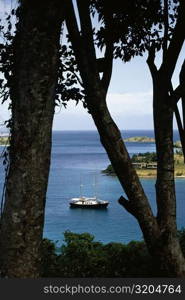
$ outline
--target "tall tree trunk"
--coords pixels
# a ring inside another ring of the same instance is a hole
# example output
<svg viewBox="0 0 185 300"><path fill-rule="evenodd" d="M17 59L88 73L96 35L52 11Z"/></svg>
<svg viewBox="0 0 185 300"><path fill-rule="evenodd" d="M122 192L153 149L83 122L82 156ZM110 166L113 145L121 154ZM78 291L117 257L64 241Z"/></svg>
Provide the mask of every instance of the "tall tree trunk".
<svg viewBox="0 0 185 300"><path fill-rule="evenodd" d="M13 46L14 48L14 61L12 82L12 86L10 90L12 102L12 120L10 156L10 166L7 181L4 210L1 220L1 236L0 240L1 262L1 272L2 276L24 278L35 278L40 276L40 247L42 239L45 203L50 161L52 126L55 102L55 93L57 77L59 40L62 20L60 0L44 0L38 1L35 0L31 1L21 1L21 5L19 9L19 20L16 35Z"/></svg>
<svg viewBox="0 0 185 300"><path fill-rule="evenodd" d="M101 142L105 149L107 153L122 186L128 198L128 200L122 196L119 201L130 213L136 217L139 223L144 235L145 239L148 243L149 247L152 247L155 237L157 238L159 234L159 231L156 219L153 214L149 203L146 195L139 180L138 176L134 167L133 166L127 150L124 143L120 132L117 126L113 120L110 114L105 101L103 93L100 87L96 94L92 97L87 97L86 103L94 121L99 133Z"/></svg>
<svg viewBox="0 0 185 300"><path fill-rule="evenodd" d="M154 119L154 125L156 144L157 160L158 164L157 171L156 189L157 211L157 219L160 229L160 238L157 244L152 250L160 263L160 265L166 276L173 274L172 276L185 276L185 262L179 243L177 236L176 213L176 200L174 176L174 164L173 141L173 102L170 103L170 98L168 94L168 89L169 87L168 82L162 81L163 75L162 77L159 71L153 83L154 87L154 99L153 103Z"/></svg>
<svg viewBox="0 0 185 300"><path fill-rule="evenodd" d="M173 36L168 46L164 47L163 52L163 60L159 69L156 68L155 61L155 46L152 45L149 51L149 56L147 61L153 81L153 102L154 124L157 158L158 163L157 172L156 190L157 212L157 220L160 230L160 236L156 245L151 249L154 257L155 257L164 273L164 276L185 277L185 261L179 242L177 235L176 214L176 198L174 176L174 164L173 141L173 115L176 105L174 105L174 98L169 96L173 91L171 81L178 57L182 48L185 36L183 29L185 25L185 4L183 0L180 4L177 21L176 25L174 29ZM168 23L165 22L165 39L168 33ZM179 89L181 94L183 90L182 85Z"/></svg>

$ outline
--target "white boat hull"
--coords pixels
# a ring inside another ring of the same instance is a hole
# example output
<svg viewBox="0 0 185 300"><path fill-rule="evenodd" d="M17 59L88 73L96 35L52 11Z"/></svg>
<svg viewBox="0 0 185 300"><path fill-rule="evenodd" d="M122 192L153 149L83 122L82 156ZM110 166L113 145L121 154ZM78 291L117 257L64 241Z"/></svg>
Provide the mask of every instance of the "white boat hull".
<svg viewBox="0 0 185 300"><path fill-rule="evenodd" d="M82 198L72 198L70 202L68 203L70 203L70 207L75 208L106 208L108 206L109 202L107 201L100 200L94 197L95 198L80 197Z"/></svg>

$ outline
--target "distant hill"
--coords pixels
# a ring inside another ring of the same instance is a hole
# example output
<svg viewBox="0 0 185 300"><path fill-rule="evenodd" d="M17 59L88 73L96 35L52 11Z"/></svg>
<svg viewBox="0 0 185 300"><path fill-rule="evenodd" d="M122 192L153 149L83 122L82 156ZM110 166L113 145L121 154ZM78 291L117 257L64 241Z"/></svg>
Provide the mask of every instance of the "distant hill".
<svg viewBox="0 0 185 300"><path fill-rule="evenodd" d="M176 141L174 144L174 147L177 148L182 148L182 145L180 141Z"/></svg>
<svg viewBox="0 0 185 300"><path fill-rule="evenodd" d="M144 136L134 136L136 137L132 137L126 138L125 137L124 142L131 142L148 143L146 142L151 143L155 143L155 139L150 137ZM174 144L174 148L182 148L181 142L179 141L175 141Z"/></svg>
<svg viewBox="0 0 185 300"><path fill-rule="evenodd" d="M6 136L2 135L4 136L0 136L0 145L8 145L9 143L9 138L10 137Z"/></svg>
<svg viewBox="0 0 185 300"><path fill-rule="evenodd" d="M155 142L155 139L150 137L144 136L136 136L134 137L130 137L123 140L126 142Z"/></svg>

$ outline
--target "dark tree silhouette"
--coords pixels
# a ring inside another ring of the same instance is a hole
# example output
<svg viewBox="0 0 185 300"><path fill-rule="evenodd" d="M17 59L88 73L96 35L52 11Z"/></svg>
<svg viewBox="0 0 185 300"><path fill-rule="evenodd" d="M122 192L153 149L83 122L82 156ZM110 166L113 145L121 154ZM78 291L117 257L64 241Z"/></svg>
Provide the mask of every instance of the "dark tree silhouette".
<svg viewBox="0 0 185 300"><path fill-rule="evenodd" d="M27 1L21 0L18 12L18 20L15 37L12 46L12 51L13 59L11 69L11 75L10 96L12 103L11 136L9 157L10 161L9 171L7 179L4 209L1 218L0 258L1 262L1 275L6 277L35 278L40 276L40 247L42 239L46 193L50 163L51 141L52 124L54 112L57 77L57 72L59 64L59 46L61 27L63 16L62 1L56 0Z"/></svg>
<svg viewBox="0 0 185 300"><path fill-rule="evenodd" d="M65 17L70 40L73 48L85 92L85 102L98 130L102 144L106 150L113 167L127 196L128 200L121 196L119 202L124 208L136 218L140 226L150 253L166 276L185 276L185 261L177 238L176 217L176 203L174 181L173 142L172 138L173 132L172 124L174 108L172 98L177 97L179 91L181 98L184 94L182 92L182 83L177 92L171 92L171 79L184 39L185 16L184 1L180 1L180 6L177 10L177 21L174 29L170 30L170 38L167 29L167 23L165 23L165 37L161 36L156 27L166 22L166 2L164 9L161 5L163 1L154 1L150 2L142 0L136 1L126 1L120 6L120 1L96 1L92 3L99 11L99 19L104 21L104 26L100 28L96 41L101 47L105 47L104 57L98 60L96 56L93 28L90 13L90 1L77 0L81 31L79 31L72 1L67 0L66 5ZM147 197L143 189L135 170L132 165L129 155L123 141L119 130L112 118L106 104L106 96L112 73L113 56L122 57L126 62L136 55L141 55L147 48L149 52L148 63L153 78L154 90L154 122L158 162L156 190L158 214L156 218L153 213ZM163 46L163 63L158 71L154 64L155 52ZM156 15L152 10L156 8Z"/></svg>

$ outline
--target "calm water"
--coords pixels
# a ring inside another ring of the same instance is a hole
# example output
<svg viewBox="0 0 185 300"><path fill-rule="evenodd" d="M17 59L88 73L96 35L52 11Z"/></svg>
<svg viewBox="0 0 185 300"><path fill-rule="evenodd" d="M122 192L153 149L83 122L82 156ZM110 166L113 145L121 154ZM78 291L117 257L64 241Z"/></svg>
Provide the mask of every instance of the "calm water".
<svg viewBox="0 0 185 300"><path fill-rule="evenodd" d="M45 220L44 236L55 241L58 240L60 244L63 239L63 232L69 230L79 233L84 232L88 232L94 235L95 239L106 243L111 241L124 242L128 242L131 240L138 240L142 239L142 234L134 218L130 215L118 204L117 200L124 193L117 179L114 177L107 176L101 173L101 170L106 168L109 163L108 158L100 143L98 134L94 131L67 131L65 132L54 132L53 135L52 161L47 196L47 200ZM110 201L109 207L105 210L79 209L70 209L68 202L70 198L80 196L80 180L83 184L83 195L88 196L94 196L95 191L93 184L96 177L97 184L96 189L97 196L102 199ZM185 225L184 211L185 209L184 201L185 189L185 179L176 179L177 203L177 220L179 229ZM155 145L152 143L127 143L128 150L131 155L138 152L155 151ZM149 198L154 211L156 210L155 203L155 179L142 179L143 186ZM143 131L126 131L122 134L124 138L134 136L144 136L153 137L153 131ZM0 188L2 189L3 173L1 166L1 184ZM174 140L179 139L176 132Z"/></svg>

